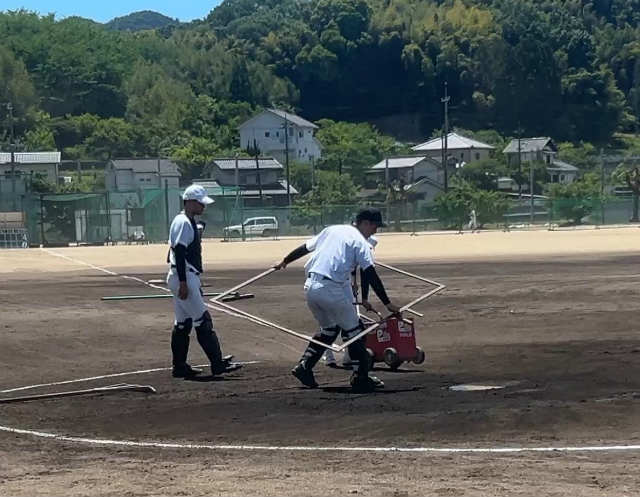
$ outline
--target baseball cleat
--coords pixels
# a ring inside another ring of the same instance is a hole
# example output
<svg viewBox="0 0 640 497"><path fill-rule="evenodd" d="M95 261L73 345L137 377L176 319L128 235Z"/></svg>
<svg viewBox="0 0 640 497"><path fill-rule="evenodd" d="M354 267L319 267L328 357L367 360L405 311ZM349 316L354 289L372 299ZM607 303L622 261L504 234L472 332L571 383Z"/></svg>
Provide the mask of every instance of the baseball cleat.
<svg viewBox="0 0 640 497"><path fill-rule="evenodd" d="M318 386L317 382L316 382L312 371L305 368L301 362L291 371L292 375L296 377L302 384L310 388L317 388Z"/></svg>
<svg viewBox="0 0 640 497"><path fill-rule="evenodd" d="M188 363L183 366L178 367L174 366L172 372L172 376L176 378L192 378L202 373L202 370L191 367Z"/></svg>
<svg viewBox="0 0 640 497"><path fill-rule="evenodd" d="M377 389L384 388L384 384L381 380L374 376L369 377L369 376L362 377L354 373L351 377L350 381L353 393L369 393L373 392Z"/></svg>

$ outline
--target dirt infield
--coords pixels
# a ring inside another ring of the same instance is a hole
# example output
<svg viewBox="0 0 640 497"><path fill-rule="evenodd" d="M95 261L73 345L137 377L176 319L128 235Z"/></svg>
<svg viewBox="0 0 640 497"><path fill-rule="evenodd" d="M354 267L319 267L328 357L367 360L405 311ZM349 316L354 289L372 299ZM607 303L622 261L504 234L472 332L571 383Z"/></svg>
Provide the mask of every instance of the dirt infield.
<svg viewBox="0 0 640 497"><path fill-rule="evenodd" d="M485 233L477 235L382 236L377 258L443 282L448 288L419 307L426 317L417 321L419 341L428 353L425 365L404 365L398 373L379 367L377 372L388 388L373 395L351 395L346 387L348 372L318 366L319 390L301 390L288 372L305 345L296 339L220 313L213 315L225 350L246 361L259 361L219 381L174 381L166 370L2 393L0 397L80 389L125 382L154 385L157 395L130 392L0 405L0 426L92 439L175 444L165 448L99 445L89 442L52 440L27 434L0 432L0 495L621 495L633 495L640 486L640 451L480 453L422 452L417 453L176 448L180 444L318 447L382 447L468 449L622 446L640 445L640 339L636 326L640 303L640 229L573 232ZM0 271L3 275L0 361L4 366L0 390L115 373L168 367L171 300L101 302L100 296L158 292L52 254L58 254L147 280L163 278L165 246L142 246L0 251ZM204 279L211 291L228 287L257 273L302 240L205 245L208 271ZM307 333L314 329L303 300L301 263L249 287L257 298L237 305ZM393 299L402 303L424 292L417 283L380 271ZM447 387L464 383L500 385L503 389L480 392L457 392ZM191 351L194 363L206 362L194 338Z"/></svg>

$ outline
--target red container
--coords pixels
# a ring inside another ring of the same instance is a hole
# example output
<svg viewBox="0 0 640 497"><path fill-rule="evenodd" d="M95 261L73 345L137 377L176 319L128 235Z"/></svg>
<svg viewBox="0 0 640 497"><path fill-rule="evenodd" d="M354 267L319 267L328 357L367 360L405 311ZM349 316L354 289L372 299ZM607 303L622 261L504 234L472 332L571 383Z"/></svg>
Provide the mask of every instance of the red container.
<svg viewBox="0 0 640 497"><path fill-rule="evenodd" d="M378 362L384 362L393 370L397 369L403 362L413 362L420 365L425 359L425 352L418 346L416 346L415 331L413 321L408 319L400 320L395 317L390 317L376 329L372 330L366 337L366 346L373 363Z"/></svg>

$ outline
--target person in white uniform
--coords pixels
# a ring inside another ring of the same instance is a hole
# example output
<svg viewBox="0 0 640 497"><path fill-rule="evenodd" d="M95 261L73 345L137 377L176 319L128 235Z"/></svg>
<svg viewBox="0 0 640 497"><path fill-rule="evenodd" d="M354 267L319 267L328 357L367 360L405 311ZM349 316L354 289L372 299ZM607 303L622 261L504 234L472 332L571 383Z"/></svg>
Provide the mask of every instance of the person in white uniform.
<svg viewBox="0 0 640 497"><path fill-rule="evenodd" d="M376 210L363 210L357 215L355 225L337 225L326 228L319 234L288 254L274 269L282 269L294 261L308 254L313 253L305 265L306 280L304 287L308 306L321 329L313 337L321 343L332 344L340 333L345 342L363 329L353 302L353 294L351 286L351 273L358 266L362 269L363 279L363 288L370 285L388 310L395 313L399 312L399 308L390 301L382 283L375 270L372 250L366 239L375 234L379 226L384 226L380 212ZM369 361L363 337L349 345L348 349L353 367L353 373L350 381L354 392L370 392L385 385L379 380L368 375ZM326 348L310 341L297 366L292 370L292 374L305 386L315 389L318 385L312 371ZM363 305L368 311L372 308L368 301L363 301Z"/></svg>
<svg viewBox="0 0 640 497"><path fill-rule="evenodd" d="M330 349L326 349L323 356L323 359L328 367L334 368L338 368L334 352ZM352 273L352 279L351 284L354 301L357 301L358 294L357 275L357 268ZM342 367L347 368L352 366L351 359L347 348L343 353ZM373 235L367 239L372 251L374 250L379 240Z"/></svg>
<svg viewBox="0 0 640 497"><path fill-rule="evenodd" d="M210 362L212 376L237 369L241 366L232 362L233 355L223 357L210 314L202 297L200 276L203 272L201 249L201 232L194 216L201 215L207 205L215 201L207 196L205 188L200 185L193 184L187 188L183 194L184 210L174 218L170 226L169 241L170 248L167 261L170 265L167 277L167 285L173 295L175 318L171 339L172 359L173 365L172 376L182 378L192 377L203 372L190 366L187 361L191 329L194 325L198 341Z"/></svg>

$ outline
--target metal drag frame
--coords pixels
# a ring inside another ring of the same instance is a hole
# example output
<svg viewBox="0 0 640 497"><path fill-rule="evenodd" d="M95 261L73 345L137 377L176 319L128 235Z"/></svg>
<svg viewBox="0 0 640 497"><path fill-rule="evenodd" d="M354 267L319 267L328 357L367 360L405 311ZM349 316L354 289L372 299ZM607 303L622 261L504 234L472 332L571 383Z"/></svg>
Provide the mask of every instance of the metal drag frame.
<svg viewBox="0 0 640 497"><path fill-rule="evenodd" d="M393 313L383 316L379 315L380 319L377 321L372 321L370 325L353 337L339 345L332 344L328 345L317 340L311 336L304 333L295 331L267 320L261 317L242 310L221 301L225 296L230 294L277 271L275 268L271 268L223 292L219 295L209 300L217 305L235 313L240 317L291 335L299 339L325 347L335 352L339 352L345 349L352 343L364 336L381 325L388 318L393 316ZM400 312L409 312L421 316L421 314L411 308L447 287L440 283L380 262L376 262L376 265L411 278L424 282L436 288L434 288L400 308Z"/></svg>

